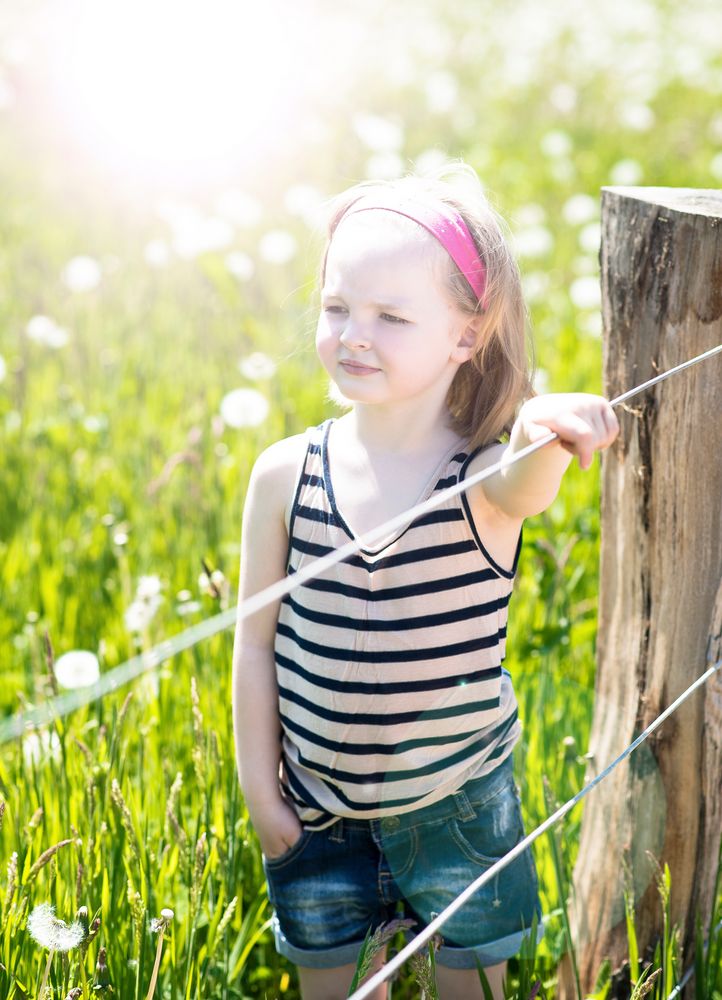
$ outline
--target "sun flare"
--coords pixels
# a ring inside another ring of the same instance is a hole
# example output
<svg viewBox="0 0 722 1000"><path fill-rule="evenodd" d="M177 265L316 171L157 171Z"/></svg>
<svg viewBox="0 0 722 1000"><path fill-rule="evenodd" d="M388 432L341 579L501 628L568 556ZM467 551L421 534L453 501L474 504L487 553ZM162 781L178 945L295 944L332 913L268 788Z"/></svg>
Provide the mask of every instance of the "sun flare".
<svg viewBox="0 0 722 1000"><path fill-rule="evenodd" d="M307 28L291 9L277 3L252 4L230 0L132 0L101 2L97 0L76 0L54 29L50 52L55 102L62 117L77 141L96 156L135 173L200 171L226 158L238 162L262 151L293 115L299 89L297 63L303 50L302 35Z"/></svg>

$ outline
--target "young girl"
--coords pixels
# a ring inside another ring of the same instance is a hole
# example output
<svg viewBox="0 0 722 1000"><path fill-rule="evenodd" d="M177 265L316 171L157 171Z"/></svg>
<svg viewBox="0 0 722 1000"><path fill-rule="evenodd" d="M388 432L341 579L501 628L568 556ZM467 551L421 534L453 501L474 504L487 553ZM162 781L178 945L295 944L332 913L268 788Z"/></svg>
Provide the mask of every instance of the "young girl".
<svg viewBox="0 0 722 1000"><path fill-rule="evenodd" d="M588 394L532 396L527 368L524 309L518 272L496 217L471 169L462 167L434 180L417 178L358 185L341 195L333 211L321 274L321 306L316 343L321 362L350 407L343 416L273 445L259 457L251 475L243 522L240 601L456 482L508 457L553 430L559 439L319 575L278 603L238 623L233 658L233 711L239 773L245 800L263 851L277 949L298 966L304 1000L346 997L365 933L399 914L415 921L417 931L524 835L511 755L521 731L511 677L503 667L508 604L520 550L522 521L552 503L572 454L588 469L595 450L609 446L619 429L608 401ZM527 849L446 923L437 957L437 979L442 999L482 997L477 962L483 966L496 998L502 998L506 960L517 952L535 914L541 918L535 862Z"/></svg>

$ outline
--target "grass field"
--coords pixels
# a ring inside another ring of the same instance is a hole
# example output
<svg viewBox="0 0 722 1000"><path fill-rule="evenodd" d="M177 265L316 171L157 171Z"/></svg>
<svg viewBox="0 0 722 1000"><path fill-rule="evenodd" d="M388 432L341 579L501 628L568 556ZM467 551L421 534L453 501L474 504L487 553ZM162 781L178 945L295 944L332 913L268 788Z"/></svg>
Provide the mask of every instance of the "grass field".
<svg viewBox="0 0 722 1000"><path fill-rule="evenodd" d="M313 349L320 204L355 180L463 157L476 168L513 233L528 298L541 390L601 390L598 264L600 187L609 183L711 188L722 180L722 62L713 42L721 36L717 7L699 0L680 11L661 1L592 12L560 2L542 16L530 4L513 4L505 15L484 2L449 12L429 2L412 33L407 2L387 14L373 5L348 17L379 42L373 60L349 56L347 85L319 105L260 161L248 156L235 175L182 192L131 183L62 142L27 98L31 66L11 60L9 43L0 49L0 77L17 83L16 99L0 112L0 594L0 718L40 705L61 688L49 668L47 634L56 660L73 649L94 652L103 671L235 603L243 496L254 457L266 445L334 413ZM0 998L37 997L49 952L28 933L28 913L45 902L69 925L82 905L100 929L66 952L60 927L48 976L49 996L63 1000L74 986L86 997L112 989L122 1000L142 1000L149 992L159 936L164 944L154 995L167 999L299 996L293 971L273 950L258 844L249 826L235 771L230 704L231 630L175 657L122 690L0 748L0 863ZM593 700L600 484L597 464L586 474L572 466L553 508L529 522L511 612L508 657L525 729L515 759L528 830L583 785ZM577 808L551 837L535 843L546 930L532 969L511 961L512 988L518 995L539 979L544 995L554 996L556 965L568 948L563 900L578 846L582 810ZM722 991L719 944L696 996L711 998ZM675 981L670 927L662 975L651 985L656 998ZM408 973L393 986L398 1000L420 995ZM247 389L234 418L223 399L236 389ZM165 929L151 927L165 907L174 911ZM313 16L334 16L317 0ZM103 947L108 969L95 970Z"/></svg>

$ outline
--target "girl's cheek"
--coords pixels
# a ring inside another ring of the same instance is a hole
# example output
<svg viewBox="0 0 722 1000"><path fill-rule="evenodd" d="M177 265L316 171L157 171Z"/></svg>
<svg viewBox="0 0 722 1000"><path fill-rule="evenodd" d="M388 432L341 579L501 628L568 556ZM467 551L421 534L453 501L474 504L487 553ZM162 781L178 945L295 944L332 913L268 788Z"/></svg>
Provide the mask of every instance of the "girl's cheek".
<svg viewBox="0 0 722 1000"><path fill-rule="evenodd" d="M333 356L335 349L336 338L333 333L328 324L320 323L317 329L315 344L318 355L323 364L327 367Z"/></svg>

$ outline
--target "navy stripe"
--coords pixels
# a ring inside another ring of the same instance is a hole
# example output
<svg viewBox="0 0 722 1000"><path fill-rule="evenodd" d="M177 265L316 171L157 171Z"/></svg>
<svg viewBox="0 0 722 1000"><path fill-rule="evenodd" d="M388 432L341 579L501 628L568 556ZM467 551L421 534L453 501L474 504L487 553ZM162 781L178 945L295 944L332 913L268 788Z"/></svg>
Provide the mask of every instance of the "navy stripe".
<svg viewBox="0 0 722 1000"><path fill-rule="evenodd" d="M433 721L457 717L498 708L500 703L500 697L437 709L421 709L407 712L383 713L342 712L325 708L310 701L291 690L279 685L279 695L307 710L318 717L333 721L361 725L367 724L381 727L406 722Z"/></svg>
<svg viewBox="0 0 722 1000"><path fill-rule="evenodd" d="M298 504L295 512L297 517L329 526L337 526L337 521L332 511L315 508L311 508L302 504Z"/></svg>
<svg viewBox="0 0 722 1000"><path fill-rule="evenodd" d="M489 567L478 571L432 580L419 581L406 586L389 587L376 590L345 584L335 580L314 579L304 582L303 587L318 591L371 602L411 598L473 586L498 579L498 574ZM290 576L298 570L290 565L288 572Z"/></svg>
<svg viewBox="0 0 722 1000"><path fill-rule="evenodd" d="M423 766L399 771L382 771L363 773L351 772L331 767L308 759L299 751L299 762L310 771L327 776L336 784L376 784L412 780L442 771L472 756L490 742L488 736L483 735L468 746L440 760L435 760Z"/></svg>
<svg viewBox="0 0 722 1000"><path fill-rule="evenodd" d="M439 479L435 487L435 491L439 491L443 489L446 489L456 484L458 477L457 475L453 475L445 478Z"/></svg>
<svg viewBox="0 0 722 1000"><path fill-rule="evenodd" d="M315 672L307 670L298 663L277 653L275 658L277 665L306 680L315 686L328 690L372 696L380 696L398 693L439 690L489 681L501 677L501 666L495 666L462 675L455 674L448 677L433 676L424 680L383 682L344 681L322 676Z"/></svg>
<svg viewBox="0 0 722 1000"><path fill-rule="evenodd" d="M303 473L301 477L301 484L316 487L324 487L323 479L315 474Z"/></svg>
<svg viewBox="0 0 722 1000"><path fill-rule="evenodd" d="M395 649L389 650L363 650L339 648L313 642L297 635L294 629L284 623L278 622L277 633L289 639L306 652L314 654L322 658L347 662L366 663L405 663L447 658L491 648L498 645L503 636L501 629L487 636L480 636L457 643L449 643L436 647Z"/></svg>
<svg viewBox="0 0 722 1000"><path fill-rule="evenodd" d="M352 743L345 740L338 741L323 737L314 731L308 730L282 713L280 717L285 728L313 744L335 752L353 755L395 755L419 748L462 742L471 738L478 732L478 728L457 734L447 734L433 737L412 739L391 744L375 743Z"/></svg>
<svg viewBox="0 0 722 1000"><path fill-rule="evenodd" d="M401 799L379 800L371 802L359 802L350 798L338 787L319 776L318 780L322 782L346 807L357 812L366 812L382 810L386 812L417 802L428 795L428 791L410 798ZM491 761L496 759L508 749L504 746L499 746L485 759Z"/></svg>
<svg viewBox="0 0 722 1000"><path fill-rule="evenodd" d="M322 612L307 608L300 604L290 595L286 595L282 602L291 608L299 618L315 623L338 628L345 628L361 632L392 632L434 627L493 615L507 607L510 594L482 604L456 608L449 611L392 620L376 619L368 619Z"/></svg>
<svg viewBox="0 0 722 1000"><path fill-rule="evenodd" d="M371 571L439 558L445 558L478 550L473 539L442 545L430 546L381 558L373 562L368 562L358 556L349 556L341 562ZM333 546L321 545L293 537L292 542L292 547L301 553L314 556L323 556L335 550Z"/></svg>

